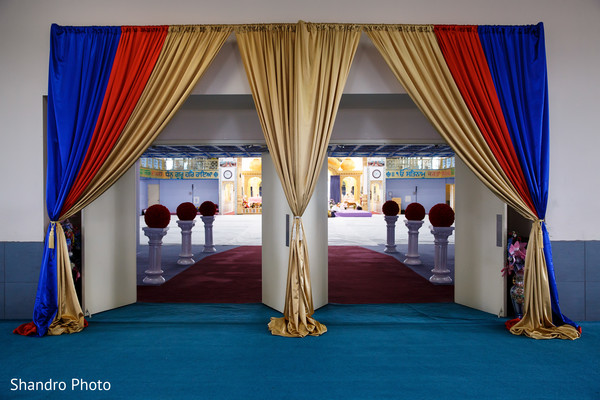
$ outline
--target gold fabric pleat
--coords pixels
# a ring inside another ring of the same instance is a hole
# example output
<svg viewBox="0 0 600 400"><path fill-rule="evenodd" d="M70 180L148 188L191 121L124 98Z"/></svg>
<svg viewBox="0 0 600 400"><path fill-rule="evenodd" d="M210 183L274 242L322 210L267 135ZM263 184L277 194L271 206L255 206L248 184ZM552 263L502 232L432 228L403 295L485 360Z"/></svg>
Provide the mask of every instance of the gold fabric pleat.
<svg viewBox="0 0 600 400"><path fill-rule="evenodd" d="M92 202L111 186L134 164L160 133L185 101L232 31L230 26L194 26L178 25L170 26L159 58L144 90L131 116L112 151L84 193L72 209L66 211L61 220L68 218Z"/></svg>
<svg viewBox="0 0 600 400"><path fill-rule="evenodd" d="M522 200L495 158L470 113L456 85L437 42L432 25L370 25L365 27L366 32L384 58L399 81L416 104L440 134L478 178L501 199L515 209L519 214L532 221L536 221L537 217ZM510 330L516 334L523 334L536 338L547 338L556 337L572 339L580 336L575 328L569 325L557 327L551 323L551 301L549 291L546 264L543 254L543 243L539 238L541 228L539 223L533 223L530 236L538 239L529 242L526 260L525 289L526 306L523 319Z"/></svg>
<svg viewBox="0 0 600 400"><path fill-rule="evenodd" d="M96 199L118 180L135 162L157 137L187 98L232 31L232 27L222 26L171 26L158 60L147 84L131 116L110 155L75 205L60 217L61 222L74 215ZM49 336L80 331L84 328L83 314L77 298L71 274L71 270L66 241L62 228L57 222L56 227L57 242L58 312L48 331Z"/></svg>
<svg viewBox="0 0 600 400"><path fill-rule="evenodd" d="M542 221L537 220L533 223L527 247L524 272L524 286L525 290L524 307L524 314L522 319L510 328L511 333L518 335L525 335L537 339L546 339L557 338L574 340L580 337L579 333L573 326L566 324L559 326L555 326L552 321L552 310L548 276L543 247Z"/></svg>
<svg viewBox="0 0 600 400"><path fill-rule="evenodd" d="M269 327L272 334L293 337L303 337L307 335L319 335L326 332L326 327L312 318L314 312L312 298L308 249L301 218L313 193L323 163L342 93L360 36L360 28L354 25L334 24L314 24L301 21L296 24L250 25L236 27L236 37L268 148L284 190L285 195L294 217L294 221L290 246L284 316L280 318L272 318Z"/></svg>
<svg viewBox="0 0 600 400"><path fill-rule="evenodd" d="M56 242L57 274L57 286L58 306L56 316L48 328L47 335L59 335L65 333L73 333L81 331L84 327L84 316L76 294L71 270L71 262L69 256L69 252L64 231L60 223L54 223Z"/></svg>

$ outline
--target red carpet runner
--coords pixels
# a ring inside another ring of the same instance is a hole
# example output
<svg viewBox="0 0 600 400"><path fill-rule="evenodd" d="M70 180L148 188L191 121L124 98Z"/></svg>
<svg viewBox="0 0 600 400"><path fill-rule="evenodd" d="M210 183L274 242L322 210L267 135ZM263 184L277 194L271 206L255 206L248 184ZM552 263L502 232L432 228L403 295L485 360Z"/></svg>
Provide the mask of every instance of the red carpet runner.
<svg viewBox="0 0 600 400"><path fill-rule="evenodd" d="M233 249L206 257L160 286L138 286L137 296L139 302L180 303L260 303L262 295L261 282L261 246L241 246Z"/></svg>
<svg viewBox="0 0 600 400"><path fill-rule="evenodd" d="M328 251L329 259L329 302L345 304L392 303L421 303L454 302L454 285L434 285L391 256L356 246L330 246Z"/></svg>
<svg viewBox="0 0 600 400"><path fill-rule="evenodd" d="M452 302L454 286L449 285L443 286L433 285L392 257L360 247L350 246L329 246L329 302L350 304L373 303L407 303ZM137 286L138 302L178 303L261 303L261 246L241 246L231 250L206 257L160 286Z"/></svg>

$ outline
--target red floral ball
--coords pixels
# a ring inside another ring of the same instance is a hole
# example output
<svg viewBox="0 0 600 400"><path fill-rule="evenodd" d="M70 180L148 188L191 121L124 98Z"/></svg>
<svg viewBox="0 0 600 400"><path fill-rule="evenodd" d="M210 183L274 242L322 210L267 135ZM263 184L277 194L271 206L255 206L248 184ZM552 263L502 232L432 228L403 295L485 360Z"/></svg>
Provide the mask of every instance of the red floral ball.
<svg viewBox="0 0 600 400"><path fill-rule="evenodd" d="M396 216L400 212L400 208L398 204L394 201L392 200L388 200L383 204L382 208L382 212L387 216Z"/></svg>
<svg viewBox="0 0 600 400"><path fill-rule="evenodd" d="M216 212L217 207L215 206L217 205L210 201L205 201L200 205L199 209L200 213L204 216L214 216Z"/></svg>
<svg viewBox="0 0 600 400"><path fill-rule="evenodd" d="M177 208L176 212L179 219L185 221L189 221L194 220L196 216L198 211L196 207L193 203L189 202L185 202L180 204Z"/></svg>
<svg viewBox="0 0 600 400"><path fill-rule="evenodd" d="M450 227L454 223L455 219L455 214L453 209L449 205L442 203L440 203L435 205L430 209L429 214L429 219L431 223L434 227Z"/></svg>
<svg viewBox="0 0 600 400"><path fill-rule="evenodd" d="M168 226L171 218L170 212L168 208L160 204L156 204L151 206L145 211L144 218L145 222L149 228L164 228Z"/></svg>
<svg viewBox="0 0 600 400"><path fill-rule="evenodd" d="M411 203L406 207L405 214L406 219L409 220L418 221L423 220L426 214L425 208L419 203L414 202L416 203Z"/></svg>

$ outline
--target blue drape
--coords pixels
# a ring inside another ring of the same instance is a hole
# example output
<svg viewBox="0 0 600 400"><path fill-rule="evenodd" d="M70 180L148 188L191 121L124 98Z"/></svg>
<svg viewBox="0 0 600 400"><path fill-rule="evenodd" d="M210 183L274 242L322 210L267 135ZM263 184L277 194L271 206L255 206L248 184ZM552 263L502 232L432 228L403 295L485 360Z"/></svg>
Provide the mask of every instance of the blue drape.
<svg viewBox="0 0 600 400"><path fill-rule="evenodd" d="M535 25L523 26L478 26L478 33L491 71L495 86L516 153L521 165L539 219L544 220L547 208L549 175L549 131L547 75L544 31L543 23ZM542 223L544 254L546 260L553 314L553 323L558 326L567 323L575 327L579 327L562 314L560 310L552 257L551 245L546 225Z"/></svg>
<svg viewBox="0 0 600 400"><path fill-rule="evenodd" d="M46 202L48 214L52 221L57 221L62 211L62 207L82 163L89 145L103 101L113 62L120 38L121 27L64 27L53 24L51 28L48 95L47 150L47 181ZM39 336L44 336L57 313L56 235L51 236L52 224L48 229L35 302L33 317ZM54 237L55 244L49 246L50 237Z"/></svg>
<svg viewBox="0 0 600 400"><path fill-rule="evenodd" d="M332 175L330 178L330 197L332 201L336 204L341 202L340 187L340 176L338 175Z"/></svg>

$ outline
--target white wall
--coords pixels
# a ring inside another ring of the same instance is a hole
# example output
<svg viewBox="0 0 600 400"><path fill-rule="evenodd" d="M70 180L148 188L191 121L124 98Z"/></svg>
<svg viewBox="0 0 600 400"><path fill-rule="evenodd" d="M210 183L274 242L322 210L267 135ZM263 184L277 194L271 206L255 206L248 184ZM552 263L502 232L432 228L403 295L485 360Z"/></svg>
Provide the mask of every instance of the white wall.
<svg viewBox="0 0 600 400"><path fill-rule="evenodd" d="M595 227L600 223L600 217L587 211L593 210L600 195L600 187L588 183L595 178L596 151L600 144L596 119L598 104L596 96L600 91L600 54L597 50L597 39L600 35L600 3L596 0L580 0L569 2L558 0L459 0L448 2L433 0L352 0L343 2L330 0L283 1L279 0L256 0L251 3L234 0L211 1L187 0L107 0L103 1L39 0L1 0L0 5L0 125L0 170L4 172L0 178L3 196L0 211L0 241L42 241L45 230L43 218L42 96L47 93L48 48L50 23L66 25L179 24L282 22L294 22L300 19L315 22L495 24L529 24L543 21L545 25L549 76L549 95L551 134L551 162L550 195L547 220L552 240L598 240L600 235ZM358 93L381 91L387 76L378 73L377 62L368 57L358 60L366 71L350 78L348 86ZM229 78L222 76L224 82L204 83L197 89L201 93L237 93L243 81L238 69L237 75ZM227 67L239 62L239 56L231 54ZM396 83L389 92L401 91Z"/></svg>

